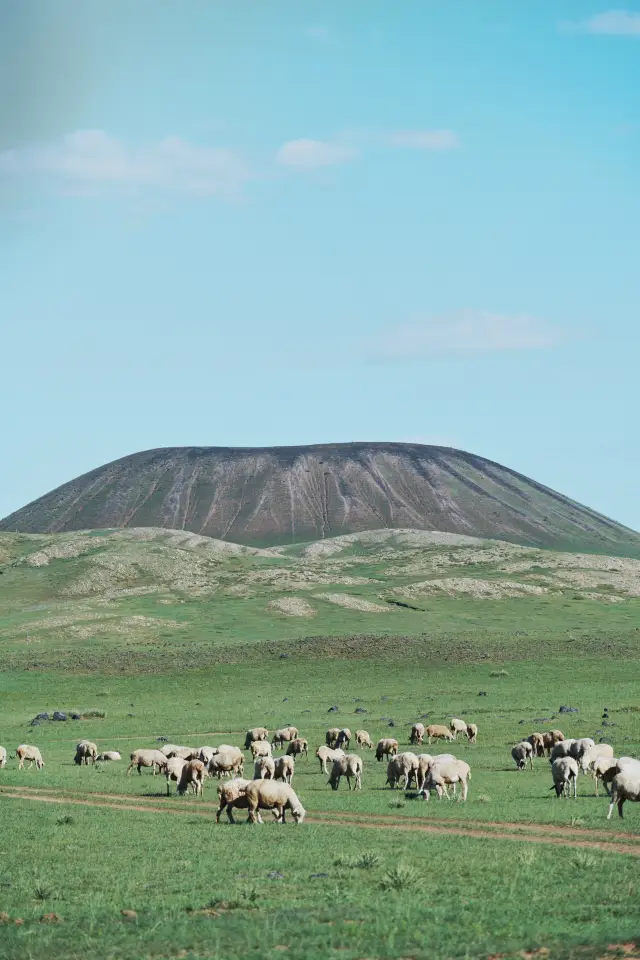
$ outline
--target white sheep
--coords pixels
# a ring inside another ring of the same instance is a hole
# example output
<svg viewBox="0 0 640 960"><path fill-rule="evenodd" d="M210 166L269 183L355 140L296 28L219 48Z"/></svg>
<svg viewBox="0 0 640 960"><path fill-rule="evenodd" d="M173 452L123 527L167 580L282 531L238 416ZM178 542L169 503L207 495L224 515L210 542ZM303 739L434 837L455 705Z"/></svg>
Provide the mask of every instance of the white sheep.
<svg viewBox="0 0 640 960"><path fill-rule="evenodd" d="M106 751L99 754L96 759L101 762L110 761L117 761L121 760L121 754L117 751Z"/></svg>
<svg viewBox="0 0 640 960"><path fill-rule="evenodd" d="M340 728L334 727L335 728L330 728L326 731L325 740L326 745L331 748L335 748L338 735L340 732Z"/></svg>
<svg viewBox="0 0 640 960"><path fill-rule="evenodd" d="M295 738L287 745L286 755L296 758L303 754L304 754L308 760L308 741L304 738Z"/></svg>
<svg viewBox="0 0 640 960"><path fill-rule="evenodd" d="M16 756L19 761L18 769L23 769L25 760L29 760L29 770L35 763L36 769L40 769L45 765L40 751L37 747L26 744L21 744L16 750Z"/></svg>
<svg viewBox="0 0 640 960"><path fill-rule="evenodd" d="M219 799L219 807L216 813L216 821L219 822L221 813L226 809L228 818L231 823L235 823L232 812L233 808L247 809L248 805L248 801L246 797L246 789L251 781L240 778L235 778L217 786L217 791ZM257 815L257 819L259 823L263 823L258 810Z"/></svg>
<svg viewBox="0 0 640 960"><path fill-rule="evenodd" d="M514 746L511 752L512 757L517 766L518 770L524 770L528 760L531 770L533 770L533 764L534 746L530 740L526 740L520 742Z"/></svg>
<svg viewBox="0 0 640 960"><path fill-rule="evenodd" d="M415 722L412 726L410 737L410 744L414 745L418 745L422 744L425 733L425 725L419 722Z"/></svg>
<svg viewBox="0 0 640 960"><path fill-rule="evenodd" d="M252 780L246 788L246 796L248 801L249 821L253 823L257 822L257 814L260 809L269 809L273 811L278 821L285 824L285 810L290 810L296 824L302 823L306 813L299 799L289 784L268 780Z"/></svg>
<svg viewBox="0 0 640 960"><path fill-rule="evenodd" d="M468 723L466 730L467 737L470 743L475 743L477 740L478 728L475 723Z"/></svg>
<svg viewBox="0 0 640 960"><path fill-rule="evenodd" d="M612 780L611 791L611 801L606 819L610 819L615 805L617 804L619 816L623 818L623 806L626 800L634 802L640 801L640 762L636 761L636 764L625 764Z"/></svg>
<svg viewBox="0 0 640 960"><path fill-rule="evenodd" d="M281 780L291 785L295 770L294 758L287 756L281 756L275 760L273 779Z"/></svg>
<svg viewBox="0 0 640 960"><path fill-rule="evenodd" d="M594 761L591 768L593 777L595 781L595 792L597 797L599 795L598 788L599 780L603 783L606 793L610 794L609 785L620 770L616 758L607 756L597 756Z"/></svg>
<svg viewBox="0 0 640 960"><path fill-rule="evenodd" d="M583 774L586 774L592 767L598 757L605 757L612 758L614 754L613 748L610 744L604 743L595 744L584 751L579 761L579 766Z"/></svg>
<svg viewBox="0 0 640 960"><path fill-rule="evenodd" d="M157 771L163 770L168 759L161 751L154 749L139 749L134 751L130 755L130 764L127 770L127 775L131 774L133 768L136 767L141 776L141 767L152 767L154 777Z"/></svg>
<svg viewBox="0 0 640 960"><path fill-rule="evenodd" d="M595 741L590 738L581 738L575 740L570 744L568 755L579 762L587 751L589 749L595 747ZM566 740L561 742L567 743Z"/></svg>
<svg viewBox="0 0 640 960"><path fill-rule="evenodd" d="M373 744L368 731L363 729L359 730L356 730L355 738L356 740L356 744L361 747L366 747L372 750Z"/></svg>
<svg viewBox="0 0 640 960"><path fill-rule="evenodd" d="M352 754L347 755L334 761L328 783L334 791L338 789L341 777L346 777L349 790L351 790L351 779L355 779L355 785L353 789L362 789L362 782L361 782L363 767L362 759L358 755Z"/></svg>
<svg viewBox="0 0 640 960"><path fill-rule="evenodd" d="M178 794L184 795L188 788L195 792L196 796L203 794L203 787L204 781L208 776L205 765L201 760L193 759L186 762L182 769L177 788Z"/></svg>
<svg viewBox="0 0 640 960"><path fill-rule="evenodd" d="M457 733L464 733L466 736L467 730L467 722L459 718L451 718L449 726L450 731L453 735L453 739L457 739Z"/></svg>
<svg viewBox="0 0 640 960"><path fill-rule="evenodd" d="M392 757L389 761L387 767L387 781L394 790L396 786L408 788L412 777L418 778L419 762L419 758L414 754L410 752L402 752Z"/></svg>
<svg viewBox="0 0 640 960"><path fill-rule="evenodd" d="M557 759L568 756L570 756L570 750L575 741L574 739L566 739L563 741L557 742L552 748L549 755L549 760L551 764Z"/></svg>
<svg viewBox="0 0 640 960"><path fill-rule="evenodd" d="M298 738L299 733L297 728L294 726L289 726L275 731L271 742L273 746L283 746L285 742L287 743L294 739Z"/></svg>
<svg viewBox="0 0 640 960"><path fill-rule="evenodd" d="M253 741L250 748L251 750L252 758L255 760L260 757L270 757L272 754L271 744L267 741Z"/></svg>
<svg viewBox="0 0 640 960"><path fill-rule="evenodd" d="M167 791L167 796L170 796L170 783L173 779L177 784L180 780L183 768L188 762L178 757L171 757L166 760L163 771L166 777Z"/></svg>
<svg viewBox="0 0 640 960"><path fill-rule="evenodd" d="M470 767L465 761L454 759L439 762L434 762L429 766L421 793L424 799L429 800L430 790L435 789L440 799L444 796L448 796L448 785L454 785L454 795L457 784L461 783L461 798L464 803L468 797L468 782L471 777Z"/></svg>
<svg viewBox="0 0 640 960"><path fill-rule="evenodd" d="M252 742L269 739L269 731L264 727L256 727L248 730L246 734L244 748L249 749Z"/></svg>
<svg viewBox="0 0 640 960"><path fill-rule="evenodd" d="M384 756L391 757L395 756L398 753L399 745L397 740L393 738L382 738L377 743L375 756L377 761L382 761Z"/></svg>
<svg viewBox="0 0 640 960"><path fill-rule="evenodd" d="M348 728L341 728L336 739L335 748L340 748L344 747L348 749L352 736L351 730Z"/></svg>
<svg viewBox="0 0 640 960"><path fill-rule="evenodd" d="M88 765L90 761L95 765L98 754L98 749L96 744L87 740L83 740L77 743L74 761L77 765Z"/></svg>
<svg viewBox="0 0 640 960"><path fill-rule="evenodd" d="M254 779L273 779L275 774L275 762L273 758L269 756L260 757L255 761L254 768Z"/></svg>
<svg viewBox="0 0 640 960"><path fill-rule="evenodd" d="M242 776L244 769L244 756L242 752L239 748L227 745L224 745L211 759L208 764L208 770L210 774L219 777L230 774Z"/></svg>
<svg viewBox="0 0 640 960"><path fill-rule="evenodd" d="M332 762L346 755L341 749L333 749L325 745L322 745L317 748L315 756L319 759L321 773L328 775L327 760Z"/></svg>
<svg viewBox="0 0 640 960"><path fill-rule="evenodd" d="M4 746L0 746L0 770L6 766L7 755L7 751Z"/></svg>
<svg viewBox="0 0 640 960"><path fill-rule="evenodd" d="M570 796L571 788L571 781L573 781L574 789L574 799L577 799L577 781L579 770L577 761L573 758L569 756L562 756L553 760L552 765L553 786L549 789L555 789L557 797L563 796L564 799Z"/></svg>

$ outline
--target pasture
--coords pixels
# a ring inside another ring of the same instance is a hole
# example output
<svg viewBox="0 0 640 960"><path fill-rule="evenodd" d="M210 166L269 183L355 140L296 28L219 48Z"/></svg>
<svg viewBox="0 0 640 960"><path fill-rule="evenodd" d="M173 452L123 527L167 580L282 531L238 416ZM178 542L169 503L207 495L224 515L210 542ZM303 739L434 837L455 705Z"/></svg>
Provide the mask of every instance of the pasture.
<svg viewBox="0 0 640 960"><path fill-rule="evenodd" d="M606 821L607 797L596 798L592 778L580 776L577 802L554 798L548 760L537 759L533 773L515 771L510 746L533 730L560 727L567 736L606 736L619 755L640 753L637 660L569 654L570 642L556 658L440 664L411 645L376 659L367 643L353 660L268 657L264 662L221 664L209 670L120 677L10 671L0 675L2 714L0 742L12 752L20 741L37 744L44 754L45 769L18 771L14 759L0 773L0 798L3 820L0 910L10 921L0 927L2 957L116 958L288 956L361 958L515 956L522 950L542 956L602 956L608 945L629 943L640 933L640 805L627 804L624 820ZM217 781L207 780L203 798L167 796L164 776L125 774L131 748L158 745L158 736L189 745L243 743L246 728L262 723L271 729L293 723L310 742L310 757L297 760L293 785L308 811L304 824L249 826L240 810L236 827L215 819ZM386 763L376 763L371 751L357 749L365 763L362 792L331 791L313 753L329 726L365 727L374 739L394 735L407 750L411 723L426 714L425 724L461 715L480 726L477 745L459 739L452 751L473 769L468 803L419 799L385 787ZM123 761L79 768L72 763L76 741L84 737L122 753ZM26 726L34 714L55 709L103 712L104 718ZM577 713L558 714L561 704L579 708ZM608 707L608 726L602 727L603 707Z"/></svg>

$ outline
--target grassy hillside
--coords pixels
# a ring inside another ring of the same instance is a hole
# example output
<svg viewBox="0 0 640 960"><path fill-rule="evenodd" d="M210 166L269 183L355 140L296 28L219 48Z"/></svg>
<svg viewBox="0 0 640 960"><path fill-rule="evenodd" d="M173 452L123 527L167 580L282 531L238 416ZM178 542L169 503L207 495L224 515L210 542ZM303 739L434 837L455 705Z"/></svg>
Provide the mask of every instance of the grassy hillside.
<svg viewBox="0 0 640 960"><path fill-rule="evenodd" d="M302 545L263 550L241 547L187 533L148 529L41 535L0 534L0 647L6 662L36 668L58 664L72 670L162 671L175 667L285 655L320 658L392 655L399 636L408 654L437 661L446 658L525 657L532 642L553 648L578 642L584 650L637 650L640 618L640 561L526 548L507 543L416 531L375 531Z"/></svg>

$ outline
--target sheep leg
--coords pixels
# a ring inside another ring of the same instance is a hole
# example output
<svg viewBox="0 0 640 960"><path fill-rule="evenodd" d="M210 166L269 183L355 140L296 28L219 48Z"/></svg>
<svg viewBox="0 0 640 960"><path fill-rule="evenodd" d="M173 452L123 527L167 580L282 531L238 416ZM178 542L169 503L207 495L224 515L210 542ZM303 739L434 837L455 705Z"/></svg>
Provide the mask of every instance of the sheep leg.
<svg viewBox="0 0 640 960"><path fill-rule="evenodd" d="M621 796L618 800L618 809L619 817L623 819L623 812L622 812L624 801L625 803L625 797Z"/></svg>

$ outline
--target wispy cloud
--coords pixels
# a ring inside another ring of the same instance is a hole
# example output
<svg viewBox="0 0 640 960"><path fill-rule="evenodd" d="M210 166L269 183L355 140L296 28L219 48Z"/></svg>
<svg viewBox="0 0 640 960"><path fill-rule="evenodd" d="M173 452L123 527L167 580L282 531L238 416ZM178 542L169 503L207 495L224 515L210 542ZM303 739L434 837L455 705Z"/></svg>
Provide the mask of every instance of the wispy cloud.
<svg viewBox="0 0 640 960"><path fill-rule="evenodd" d="M286 142L276 153L276 161L282 165L309 169L337 165L354 160L358 155L358 150L351 144L310 139L299 139Z"/></svg>
<svg viewBox="0 0 640 960"><path fill-rule="evenodd" d="M148 189L201 196L237 194L249 174L243 160L235 151L224 148L198 146L174 136L142 147L131 146L99 130L85 130L70 134L58 142L21 148L0 153L0 175L44 177L73 190L92 192L109 187Z"/></svg>
<svg viewBox="0 0 640 960"><path fill-rule="evenodd" d="M389 145L394 148L403 149L426 150L451 150L460 146L460 138L451 130L444 129L440 130L414 130L392 131L387 135Z"/></svg>
<svg viewBox="0 0 640 960"><path fill-rule="evenodd" d="M551 347L561 340L559 331L532 317L518 315L512 316L480 311L463 311L455 314L435 316L417 316L406 323L381 332L374 340L371 346L374 358L392 360L417 359L433 355L448 353L515 351Z"/></svg>
<svg viewBox="0 0 640 960"><path fill-rule="evenodd" d="M354 130L344 133L332 140L299 139L286 142L277 152L276 161L280 164L293 167L310 168L333 166L353 161L367 150L391 149L397 150L441 151L454 149L460 146L460 139L453 131L446 129L417 129L379 132Z"/></svg>
<svg viewBox="0 0 640 960"><path fill-rule="evenodd" d="M640 13L635 13L620 9L609 11L596 15L589 19L578 23L563 24L564 27L595 35L623 36L640 38Z"/></svg>

